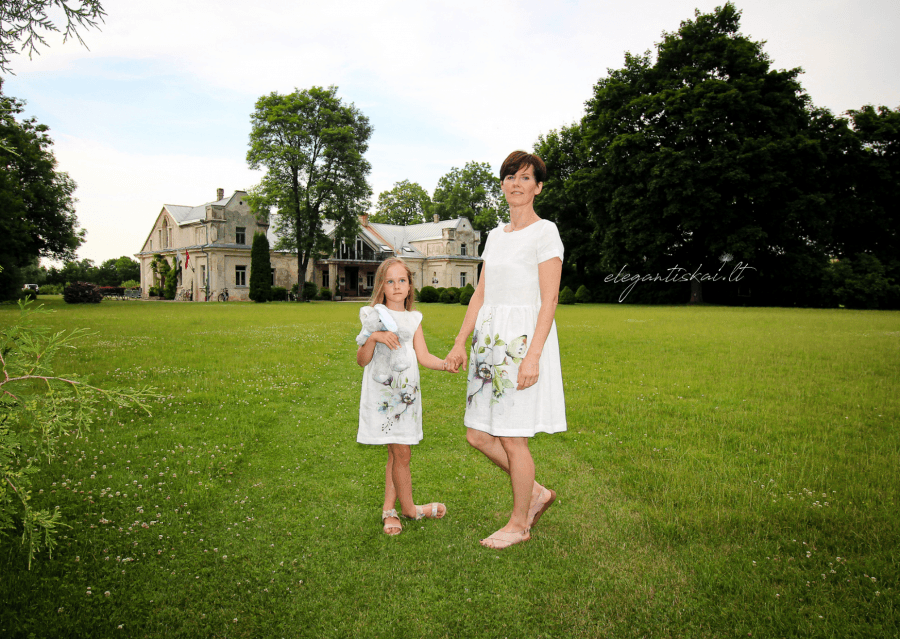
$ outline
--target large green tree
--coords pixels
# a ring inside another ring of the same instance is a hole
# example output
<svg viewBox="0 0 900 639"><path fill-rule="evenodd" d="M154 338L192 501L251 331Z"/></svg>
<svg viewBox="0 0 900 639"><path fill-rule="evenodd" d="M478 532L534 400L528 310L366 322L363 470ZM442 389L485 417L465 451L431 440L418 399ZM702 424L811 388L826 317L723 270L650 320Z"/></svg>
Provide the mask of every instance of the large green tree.
<svg viewBox="0 0 900 639"><path fill-rule="evenodd" d="M256 232L254 236L251 251L251 267L249 287L249 298L255 302L266 302L272 299L272 284L270 246L265 233Z"/></svg>
<svg viewBox="0 0 900 639"><path fill-rule="evenodd" d="M96 28L103 20L105 13L99 0L0 0L0 72L11 73L9 58L18 52L17 47L20 43L20 51L27 51L30 59L40 45L46 46L45 34L49 32L61 32L64 36L64 42L73 36L84 46L79 29ZM63 30L48 15L48 11L55 12L66 20Z"/></svg>
<svg viewBox="0 0 900 639"><path fill-rule="evenodd" d="M4 269L0 276L0 298L8 298L20 285L19 267L26 265L36 257L48 257L65 260L73 258L76 250L84 240L84 232L79 230L75 209L74 193L76 186L66 173L58 171L47 126L37 123L35 118L19 118L24 111L24 102L2 94L2 79L0 79L0 110L8 114L0 120L0 138L5 141L0 152L0 263Z"/></svg>
<svg viewBox="0 0 900 639"><path fill-rule="evenodd" d="M583 122L589 165L577 176L597 228L596 237L603 266L611 274L624 268L631 273L668 275L675 268L715 275L730 256L727 272L740 262L755 270L755 300L781 304L803 304L816 296L814 282L821 281L826 263L824 197L819 179L825 156L816 138L809 101L797 79L800 69L773 70L761 43L745 38L739 31L740 12L730 2L709 14L695 13L695 19L682 22L678 32L664 34L654 56L626 54L625 65L598 82ZM702 301L701 281L691 280L691 301Z"/></svg>
<svg viewBox="0 0 900 639"><path fill-rule="evenodd" d="M454 219L460 217L468 217L475 229L481 231L481 243L479 247L479 255L483 248L489 231L497 227L500 222L509 222L509 208L500 188L499 176L494 174L488 162L480 163L472 161L466 163L463 168L453 167L450 172L440 178L434 193L432 211L442 220Z"/></svg>
<svg viewBox="0 0 900 639"><path fill-rule="evenodd" d="M258 186L251 191L249 200L257 215L265 217L276 208L275 231L279 238L276 248L296 251L298 263L298 290L302 291L309 260L323 253L329 254L334 248L323 231L326 218L336 223L335 242L353 239L358 229L358 215L366 211L371 190L367 182L370 165L364 157L372 131L368 118L352 104L344 104L337 94L337 86L325 88L317 87L284 95L274 92L258 99L253 115L247 160L251 169L266 169L266 175Z"/></svg>
<svg viewBox="0 0 900 639"><path fill-rule="evenodd" d="M582 124L578 122L540 136L535 146L535 153L545 162L548 175L540 195L535 201L535 209L539 216L553 221L557 225L565 250L562 284L575 290L584 284L593 290L600 273L599 258L593 238L595 226L581 192L581 185L574 177L578 171L589 165L584 150Z"/></svg>
<svg viewBox="0 0 900 639"><path fill-rule="evenodd" d="M432 207L432 201L426 190L417 183L405 180L395 183L393 189L381 193L378 198L376 214L371 217L372 221L382 223L407 226L427 221Z"/></svg>

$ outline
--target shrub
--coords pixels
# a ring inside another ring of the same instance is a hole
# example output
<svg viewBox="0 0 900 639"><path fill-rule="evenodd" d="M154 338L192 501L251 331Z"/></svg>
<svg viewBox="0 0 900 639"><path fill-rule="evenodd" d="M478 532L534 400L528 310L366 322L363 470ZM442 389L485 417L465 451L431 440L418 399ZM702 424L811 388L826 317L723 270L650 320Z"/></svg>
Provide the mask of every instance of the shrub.
<svg viewBox="0 0 900 639"><path fill-rule="evenodd" d="M271 287L270 292L272 301L286 301L288 298L288 290L283 287L279 287Z"/></svg>
<svg viewBox="0 0 900 639"><path fill-rule="evenodd" d="M319 288L314 282L310 281L306 281L303 285L303 300L311 300L315 299L319 292Z"/></svg>
<svg viewBox="0 0 900 639"><path fill-rule="evenodd" d="M114 297L120 297L124 296L124 288L120 287L98 287L99 291L103 297L111 296Z"/></svg>
<svg viewBox="0 0 900 639"><path fill-rule="evenodd" d="M63 284L46 284L40 287L39 295L58 295L62 294L63 290Z"/></svg>
<svg viewBox="0 0 900 639"><path fill-rule="evenodd" d="M18 295L18 299L24 301L33 300L37 300L38 291L31 289L20 290Z"/></svg>
<svg viewBox="0 0 900 639"><path fill-rule="evenodd" d="M585 285L581 285L577 290L575 294L575 298L576 302L581 303L589 303L591 300L591 295L589 290Z"/></svg>
<svg viewBox="0 0 900 639"><path fill-rule="evenodd" d="M421 289L420 296L420 301L424 303L431 303L440 301L440 294L438 290L431 286L426 286Z"/></svg>
<svg viewBox="0 0 900 639"><path fill-rule="evenodd" d="M559 304L574 304L576 300L575 293L567 286L562 289L559 295Z"/></svg>
<svg viewBox="0 0 900 639"><path fill-rule="evenodd" d="M102 299L102 295L97 286L91 283L83 282L74 282L65 288L63 295L64 302L71 304L84 303L99 303Z"/></svg>
<svg viewBox="0 0 900 639"><path fill-rule="evenodd" d="M323 300L332 300L332 289L324 287L319 290L318 299Z"/></svg>
<svg viewBox="0 0 900 639"><path fill-rule="evenodd" d="M467 286L460 291L459 298L459 303L465 306L468 306L472 297L474 293L474 288L471 289Z"/></svg>
<svg viewBox="0 0 900 639"><path fill-rule="evenodd" d="M445 304L458 303L459 299L459 289L453 287L449 287L442 292L440 296L440 301Z"/></svg>
<svg viewBox="0 0 900 639"><path fill-rule="evenodd" d="M260 303L274 299L272 289L271 263L268 239L264 233L256 232L254 236L251 251L251 259L249 289L249 297L252 301Z"/></svg>
<svg viewBox="0 0 900 639"><path fill-rule="evenodd" d="M124 289L131 289L140 287L140 282L136 280L127 280L122 282L120 286Z"/></svg>
<svg viewBox="0 0 900 639"><path fill-rule="evenodd" d="M151 297L158 297L160 296L160 292L158 287L152 286L151 286L148 291L148 296Z"/></svg>

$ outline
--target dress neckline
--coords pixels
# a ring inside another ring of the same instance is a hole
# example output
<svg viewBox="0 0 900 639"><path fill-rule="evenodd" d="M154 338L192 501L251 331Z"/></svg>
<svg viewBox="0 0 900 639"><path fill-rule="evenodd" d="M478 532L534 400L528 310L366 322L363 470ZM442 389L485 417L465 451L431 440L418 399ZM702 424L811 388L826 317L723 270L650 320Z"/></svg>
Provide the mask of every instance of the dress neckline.
<svg viewBox="0 0 900 639"><path fill-rule="evenodd" d="M507 231L505 227L501 227L501 231L505 234L512 234L524 231L536 225L542 221L544 221L544 218L538 218L538 219L524 227L514 230Z"/></svg>

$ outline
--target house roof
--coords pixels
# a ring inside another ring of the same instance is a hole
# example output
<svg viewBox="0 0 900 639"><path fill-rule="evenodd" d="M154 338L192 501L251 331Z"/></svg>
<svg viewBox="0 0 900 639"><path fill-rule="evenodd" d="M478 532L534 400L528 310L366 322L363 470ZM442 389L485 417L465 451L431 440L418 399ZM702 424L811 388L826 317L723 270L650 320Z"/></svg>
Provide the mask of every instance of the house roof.
<svg viewBox="0 0 900 639"><path fill-rule="evenodd" d="M198 206L189 206L169 204L164 204L163 207L179 226L202 220L206 218L206 207L211 205L213 206L224 207L236 196L240 193L246 195L245 191L236 191L231 195L218 201L208 202Z"/></svg>

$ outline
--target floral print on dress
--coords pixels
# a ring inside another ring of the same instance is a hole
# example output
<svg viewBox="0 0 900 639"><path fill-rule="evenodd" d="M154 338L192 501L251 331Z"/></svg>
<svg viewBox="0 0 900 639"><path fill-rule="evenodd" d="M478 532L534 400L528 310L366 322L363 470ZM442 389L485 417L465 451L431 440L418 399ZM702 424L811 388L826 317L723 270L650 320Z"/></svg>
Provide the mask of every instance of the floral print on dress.
<svg viewBox="0 0 900 639"><path fill-rule="evenodd" d="M417 384L409 380L408 376L395 372L389 379L382 383L385 388L381 389L376 407L379 414L382 418L381 431L386 434L391 432L392 426L405 416L414 420L417 419L418 407L419 388Z"/></svg>
<svg viewBox="0 0 900 639"><path fill-rule="evenodd" d="M527 335L521 335L506 343L497 332L492 336L484 331L485 324L490 325L491 318L487 317L482 323L481 330L475 329L472 336L472 351L467 393L467 406L478 405L479 401L489 401L488 406L496 406L495 411L499 414L503 413L504 405L513 406L514 402L511 390L515 389L518 368L527 350Z"/></svg>

